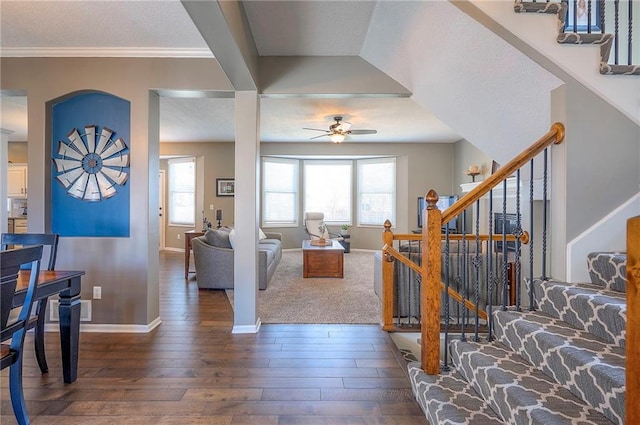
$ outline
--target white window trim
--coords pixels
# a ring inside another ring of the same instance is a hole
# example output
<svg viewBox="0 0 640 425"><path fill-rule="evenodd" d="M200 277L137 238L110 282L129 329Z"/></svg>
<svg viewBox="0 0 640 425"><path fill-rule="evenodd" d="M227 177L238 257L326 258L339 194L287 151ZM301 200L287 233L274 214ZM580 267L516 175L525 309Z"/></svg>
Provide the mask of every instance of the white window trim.
<svg viewBox="0 0 640 425"><path fill-rule="evenodd" d="M182 157L180 158L171 158L167 160L169 171L169 181L168 206L169 210L168 219L168 226L191 228L195 227L196 211L196 201L197 170L195 169L196 165L196 157ZM186 163L189 162L194 162L194 204L193 208L194 212L191 223L173 222L172 219L172 209L173 207L171 197L172 192L171 187L171 164L182 163Z"/></svg>
<svg viewBox="0 0 640 425"><path fill-rule="evenodd" d="M350 217L348 221L332 221L325 219L326 224L329 226L341 226L345 224L351 226L354 220L353 190L354 180L353 172L354 172L353 160L347 159L308 159L302 161L303 185L303 211L308 212L306 201L306 175L304 175L306 172L305 164L345 165L349 164L351 176L351 183L349 186L349 215Z"/></svg>
<svg viewBox="0 0 640 425"><path fill-rule="evenodd" d="M285 228L290 227L292 228L300 226L299 219L299 213L298 209L300 196L300 189L299 185L300 173L300 162L298 159L294 159L278 157L266 157L262 157L262 166L261 168L262 172L261 197L261 204L263 209L266 205L266 192L264 182L264 176L265 164L266 162L279 163L284 163L294 165L295 169L294 176L295 174L294 191L295 197L294 206L295 210L293 216L295 221L291 223L285 222L265 222L264 211L261 214L261 227L266 228Z"/></svg>
<svg viewBox="0 0 640 425"><path fill-rule="evenodd" d="M376 228L383 227L384 223L377 224L369 223L361 223L360 212L360 207L362 190L361 185L361 176L360 172L361 168L361 164L392 163L394 168L392 197L391 203L392 207L391 217L388 217L392 224L396 222L397 208L397 162L395 157L377 157L379 158L363 159L356 160L357 184L357 200L356 211L357 215L356 220L358 227L363 227Z"/></svg>

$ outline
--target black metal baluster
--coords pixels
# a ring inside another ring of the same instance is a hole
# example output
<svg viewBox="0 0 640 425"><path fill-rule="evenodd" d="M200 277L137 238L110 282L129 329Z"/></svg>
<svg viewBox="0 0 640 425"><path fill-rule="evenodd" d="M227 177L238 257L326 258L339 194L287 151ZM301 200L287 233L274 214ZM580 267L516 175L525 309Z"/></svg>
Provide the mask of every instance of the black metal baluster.
<svg viewBox="0 0 640 425"><path fill-rule="evenodd" d="M462 245L462 256L458 255L461 262L458 273L461 273L461 280L462 286L461 291L459 287L459 292L461 292L462 298L461 306L462 310L461 327L461 340L466 342L467 307L466 309L467 291L467 274L466 272L467 264L466 233L466 229L463 229L462 238L461 242L458 243ZM466 223L466 209L463 213L463 223Z"/></svg>
<svg viewBox="0 0 640 425"><path fill-rule="evenodd" d="M444 308L444 364L442 369L445 371L450 371L448 355L449 347L450 310L450 299L449 295L450 281L450 257L449 252L450 246L449 231L449 227L445 225L445 247L444 252L445 260L443 266L445 268L444 273L445 277Z"/></svg>
<svg viewBox="0 0 640 425"><path fill-rule="evenodd" d="M601 35L605 33L605 0L601 0L598 2L600 13L600 17L599 22Z"/></svg>
<svg viewBox="0 0 640 425"><path fill-rule="evenodd" d="M530 191L529 198L530 212L529 233L530 231L529 240L529 310L534 311L533 283L534 275L534 159L531 159L530 164Z"/></svg>
<svg viewBox="0 0 640 425"><path fill-rule="evenodd" d="M619 7L620 0L614 0L615 19L614 20L614 64L618 64L619 62Z"/></svg>
<svg viewBox="0 0 640 425"><path fill-rule="evenodd" d="M523 234L521 224L521 209L520 202L521 188L520 179L521 169L518 169L516 173L516 227L515 234L516 238L515 249L515 282L514 282L516 294L516 310L521 311L521 278L520 274L521 266L520 260L521 254L520 250L521 248L521 239Z"/></svg>
<svg viewBox="0 0 640 425"><path fill-rule="evenodd" d="M547 258L547 222L548 208L547 204L548 198L548 148L545 148L543 152L543 205L542 228L542 279L547 280L546 266Z"/></svg>
<svg viewBox="0 0 640 425"><path fill-rule="evenodd" d="M493 264L494 253L493 238L493 234L494 230L492 216L493 218L493 189L489 191L489 210L488 214L489 228L488 233L489 235L487 249L487 253L488 259L487 264L488 276L487 280L488 286L488 301L487 305L488 325L488 340L493 341L493 321L492 310L494 302L493 301L493 285L494 281Z"/></svg>
<svg viewBox="0 0 640 425"><path fill-rule="evenodd" d="M474 301L475 301L474 334L474 339L476 342L480 342L479 333L479 302L480 280L480 229L479 225L480 219L480 200L477 200L475 205L476 211L475 218L475 252L473 258L473 264L475 276L474 288L475 292L475 296Z"/></svg>
<svg viewBox="0 0 640 425"><path fill-rule="evenodd" d="M577 21L578 6L577 4L578 0L573 0L573 18L574 16L573 23L573 32L576 33L578 32Z"/></svg>
<svg viewBox="0 0 640 425"><path fill-rule="evenodd" d="M592 31L591 16L592 5L591 0L588 0L587 3L587 33L590 34L591 34Z"/></svg>
<svg viewBox="0 0 640 425"><path fill-rule="evenodd" d="M507 261L508 257L507 248L506 234L507 228L507 182L506 178L503 182L503 194L502 229L502 279L503 301L503 310L506 310L507 308L509 297L509 291L507 275Z"/></svg>
<svg viewBox="0 0 640 425"><path fill-rule="evenodd" d="M632 47L633 43L632 44L633 22L633 1L629 1L628 4L628 65L632 65L632 55L633 51Z"/></svg>

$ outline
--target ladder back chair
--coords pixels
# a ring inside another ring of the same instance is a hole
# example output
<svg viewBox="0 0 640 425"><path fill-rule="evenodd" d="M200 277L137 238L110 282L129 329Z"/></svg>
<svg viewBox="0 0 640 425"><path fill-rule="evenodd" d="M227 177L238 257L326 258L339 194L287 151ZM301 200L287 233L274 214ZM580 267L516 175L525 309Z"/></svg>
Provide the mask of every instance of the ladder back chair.
<svg viewBox="0 0 640 425"><path fill-rule="evenodd" d="M0 285L1 289L0 308L0 335L3 341L11 339L10 344L0 344L0 369L10 368L9 373L9 388L12 407L18 424L23 425L29 424L29 418L24 399L22 377L23 347L36 287L40 270L40 261L43 250L42 246L33 246L25 248L9 250L0 252ZM20 309L17 319L13 320L9 318L11 310L13 309L16 290L22 288L17 288L19 274L21 265L30 265L31 272L24 301Z"/></svg>
<svg viewBox="0 0 640 425"><path fill-rule="evenodd" d="M10 246L15 245L28 246L43 245L44 248L43 253L48 249L49 255L47 265L47 270L55 270L55 265L57 257L57 251L59 239L59 234L37 233L3 233L0 238L0 245L1 249L5 250ZM48 373L48 365L46 360L44 340L44 333L46 313L48 302L48 298L42 298L36 302L35 314L30 319L27 325L27 329L35 328L34 348L38 365L43 374Z"/></svg>

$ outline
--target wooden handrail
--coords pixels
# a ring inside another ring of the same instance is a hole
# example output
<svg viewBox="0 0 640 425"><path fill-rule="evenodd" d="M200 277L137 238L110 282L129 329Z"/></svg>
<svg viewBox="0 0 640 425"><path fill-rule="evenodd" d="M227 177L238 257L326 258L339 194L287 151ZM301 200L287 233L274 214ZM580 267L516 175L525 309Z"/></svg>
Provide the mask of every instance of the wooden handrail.
<svg viewBox="0 0 640 425"><path fill-rule="evenodd" d="M556 122L551 126L550 130L537 141L519 155L499 169L480 184L461 198L442 213L442 223L447 223L452 219L460 214L501 182L505 180L546 148L553 143L558 144L564 140L565 130L563 124Z"/></svg>
<svg viewBox="0 0 640 425"><path fill-rule="evenodd" d="M467 233L468 234L449 234L449 241L461 241L463 240L471 243L476 241L476 235ZM393 240L422 241L422 234L393 234ZM528 231L523 231L523 234L520 239L520 242L526 245L530 240ZM493 241L501 242L503 237L503 233L495 233L491 235L491 239ZM478 240L483 241L488 241L490 238L490 234L478 234ZM513 242L517 241L517 237L512 234L506 234L506 242ZM446 235L442 233L441 240L446 241Z"/></svg>
<svg viewBox="0 0 640 425"><path fill-rule="evenodd" d="M627 298L626 357L626 424L640 424L640 367L637 361L640 357L640 215L627 220Z"/></svg>

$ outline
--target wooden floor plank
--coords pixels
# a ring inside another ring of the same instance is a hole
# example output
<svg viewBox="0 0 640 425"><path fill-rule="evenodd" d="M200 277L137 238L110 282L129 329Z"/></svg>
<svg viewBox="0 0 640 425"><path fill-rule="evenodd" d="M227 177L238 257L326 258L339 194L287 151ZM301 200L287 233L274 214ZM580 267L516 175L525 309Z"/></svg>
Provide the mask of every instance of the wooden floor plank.
<svg viewBox="0 0 640 425"><path fill-rule="evenodd" d="M58 333L46 334L46 348L50 371L47 375L40 375L32 349L25 350L24 369L25 398L33 424L62 425L126 425L131 424L178 425L280 425L284 424L299 425L423 425L428 423L412 395L405 370L389 337L375 325L322 325L264 324L258 334L232 335L233 311L223 290L199 290L192 276L187 283L183 278L183 254L162 252L160 262L160 313L163 324L148 334L112 334L82 333L80 339L79 379L71 385L63 384ZM8 392L8 370L0 374L0 424L15 425ZM25 344L30 348L33 341L30 333Z"/></svg>

